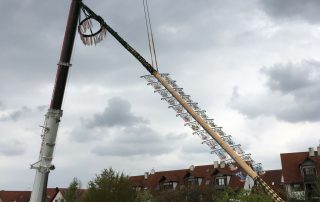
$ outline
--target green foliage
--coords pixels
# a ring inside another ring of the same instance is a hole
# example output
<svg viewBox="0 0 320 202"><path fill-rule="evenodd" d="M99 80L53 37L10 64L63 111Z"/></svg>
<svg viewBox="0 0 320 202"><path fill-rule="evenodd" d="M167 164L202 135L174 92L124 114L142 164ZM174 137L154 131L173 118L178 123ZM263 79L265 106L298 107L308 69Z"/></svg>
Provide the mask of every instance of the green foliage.
<svg viewBox="0 0 320 202"><path fill-rule="evenodd" d="M313 187L314 192L314 196L319 197L320 197L320 174L317 178L315 183Z"/></svg>
<svg viewBox="0 0 320 202"><path fill-rule="evenodd" d="M89 182L88 187L88 191L83 201L86 202L130 202L135 201L136 196L136 192L132 188L132 186L127 176L122 173L116 172L111 168L102 170L101 175L96 175L95 179Z"/></svg>
<svg viewBox="0 0 320 202"><path fill-rule="evenodd" d="M217 202L260 202L273 202L273 200L267 195L262 192L255 192L251 193L248 191L242 190L238 190L236 191L230 188L227 188L226 190L218 194L217 198L212 201Z"/></svg>
<svg viewBox="0 0 320 202"><path fill-rule="evenodd" d="M288 201L289 202L305 202L305 200L302 200L293 198L289 198Z"/></svg>
<svg viewBox="0 0 320 202"><path fill-rule="evenodd" d="M250 193L244 190L236 191L230 188L227 188L223 191L217 191L211 186L204 187L194 186L188 186L190 187L185 187L175 191L171 190L161 192L156 196L154 198L156 202L272 202L271 198L263 193Z"/></svg>
<svg viewBox="0 0 320 202"><path fill-rule="evenodd" d="M143 190L145 191L138 192L137 195L135 202L155 202L155 201L150 191L148 190Z"/></svg>
<svg viewBox="0 0 320 202"><path fill-rule="evenodd" d="M213 187L205 186L207 187L200 187L196 185L192 185L194 186L190 186L182 187L174 191L172 190L168 190L159 192L154 198L156 202L195 202L204 201L202 202L211 201L215 201L217 194L217 193Z"/></svg>
<svg viewBox="0 0 320 202"><path fill-rule="evenodd" d="M184 198L183 197L179 191L169 190L164 190L166 191L162 191L155 196L154 197L154 198L156 202L182 202Z"/></svg>
<svg viewBox="0 0 320 202"><path fill-rule="evenodd" d="M65 196L65 200L68 202L77 202L77 195L76 197L77 190L81 188L81 181L78 179L77 178L73 178L73 179L68 188L66 191Z"/></svg>

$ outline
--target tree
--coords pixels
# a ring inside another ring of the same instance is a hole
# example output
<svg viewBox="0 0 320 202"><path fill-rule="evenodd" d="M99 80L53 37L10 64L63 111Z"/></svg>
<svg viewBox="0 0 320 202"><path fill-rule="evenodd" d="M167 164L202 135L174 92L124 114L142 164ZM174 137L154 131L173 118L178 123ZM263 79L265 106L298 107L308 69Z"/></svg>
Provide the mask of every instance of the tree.
<svg viewBox="0 0 320 202"><path fill-rule="evenodd" d="M232 201L251 202L273 202L272 198L262 192L258 192L256 191L252 192L244 190L235 190L228 187L225 191L221 192L214 200L211 201L218 202L228 202Z"/></svg>
<svg viewBox="0 0 320 202"><path fill-rule="evenodd" d="M109 169L105 169L91 181L89 182L88 187L88 191L84 198L83 202L130 202L135 201L136 193L131 184L128 177L122 173L117 172L110 168Z"/></svg>
<svg viewBox="0 0 320 202"><path fill-rule="evenodd" d="M315 184L313 186L313 199L318 199L319 202L320 200L320 175L318 176L317 176Z"/></svg>
<svg viewBox="0 0 320 202"><path fill-rule="evenodd" d="M137 196L135 202L155 202L155 201L153 197L153 196L149 190L144 190L139 192L138 191Z"/></svg>
<svg viewBox="0 0 320 202"><path fill-rule="evenodd" d="M186 186L183 186L179 187L175 190L167 190L159 192L158 194L154 196L154 200L157 202L217 202L223 202L222 197L223 199L223 192L215 190L214 187L210 186L201 187L197 185L190 185ZM227 198L225 201L228 202Z"/></svg>
<svg viewBox="0 0 320 202"><path fill-rule="evenodd" d="M81 181L75 177L70 184L66 191L65 196L65 200L68 202L75 202L79 201L77 199L77 190L81 188Z"/></svg>

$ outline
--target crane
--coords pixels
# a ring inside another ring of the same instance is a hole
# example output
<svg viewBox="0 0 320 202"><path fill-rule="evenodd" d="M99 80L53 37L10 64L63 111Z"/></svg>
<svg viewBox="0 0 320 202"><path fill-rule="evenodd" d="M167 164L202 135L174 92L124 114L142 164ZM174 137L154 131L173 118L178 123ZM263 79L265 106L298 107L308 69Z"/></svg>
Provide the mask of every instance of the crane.
<svg viewBox="0 0 320 202"><path fill-rule="evenodd" d="M81 0L72 0L70 5L69 14L66 27L60 58L57 70L55 83L51 101L49 109L45 116L45 119L41 136L42 140L39 157L38 161L31 165L31 169L35 169L36 171L34 182L31 194L30 202L44 202L47 185L48 180L49 172L55 168L52 163L53 155L59 124L63 113L61 108L62 104L68 75L69 67L71 66L70 61L72 53L80 12L81 6Z"/></svg>
<svg viewBox="0 0 320 202"><path fill-rule="evenodd" d="M222 130L222 128L217 126L198 106L176 83L168 74L164 74L159 72L150 64L131 46L100 17L96 14L80 0L72 0L70 8L67 26L58 69L56 81L50 107L46 115L45 124L43 128L43 142L41 146L39 161L30 166L36 170L36 174L30 202L39 202L43 200L49 173L54 167L51 163L58 128L62 112L61 107L68 71L70 64L70 57L72 50L77 23L80 15L80 10L83 11L85 18L79 24L78 29L81 39L85 45L91 45L101 42L108 32L129 52L141 63L150 74L142 77L161 95L163 100L167 101L169 104L186 123L203 141L203 143L207 144L220 159L227 160L229 165L239 165L245 173L253 179L255 183L261 186L268 195L270 195L275 202L284 202L282 198L271 188L263 181L259 174L262 170L260 164L256 164L251 158L249 154L245 154L240 145L235 145L230 136L226 135ZM95 32L92 31L92 24L91 20L95 20L100 24L100 28ZM240 171L238 176L242 177Z"/></svg>

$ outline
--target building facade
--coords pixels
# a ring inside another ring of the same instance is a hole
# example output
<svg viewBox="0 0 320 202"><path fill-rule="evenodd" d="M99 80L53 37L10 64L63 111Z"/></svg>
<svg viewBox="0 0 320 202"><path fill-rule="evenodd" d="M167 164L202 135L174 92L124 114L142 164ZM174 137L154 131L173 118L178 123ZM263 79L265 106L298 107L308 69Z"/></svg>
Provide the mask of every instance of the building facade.
<svg viewBox="0 0 320 202"><path fill-rule="evenodd" d="M286 193L286 197L290 198L305 199L309 201L320 201L320 186L320 178L320 146L318 146L316 151L310 147L308 152L284 153L280 155L281 159L282 169L283 174L282 179Z"/></svg>
<svg viewBox="0 0 320 202"><path fill-rule="evenodd" d="M245 175L240 168L232 167L231 168L223 162L219 164L216 162L210 165L191 166L187 169L165 171L155 172L153 169L151 172L147 172L143 175L136 176L132 176L129 178L133 185L136 190L148 190L154 193L164 190L175 190L180 189L187 186L193 186L195 185L200 187L209 186L216 190L223 190L227 187L230 187L234 189L242 189L249 190L254 186L253 180Z"/></svg>

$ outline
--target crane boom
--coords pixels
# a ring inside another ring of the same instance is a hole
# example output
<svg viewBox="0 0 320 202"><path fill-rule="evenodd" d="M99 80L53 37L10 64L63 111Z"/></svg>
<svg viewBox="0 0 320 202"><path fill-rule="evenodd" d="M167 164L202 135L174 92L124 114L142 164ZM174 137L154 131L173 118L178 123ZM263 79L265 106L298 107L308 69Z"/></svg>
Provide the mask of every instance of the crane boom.
<svg viewBox="0 0 320 202"><path fill-rule="evenodd" d="M52 162L54 149L60 120L62 116L62 110L61 108L62 104L69 70L71 57L75 38L80 11L81 5L81 0L72 0L70 7L62 48L57 70L55 84L49 109L45 116L45 123L43 127L42 136L42 142L40 151L39 160L35 163L31 165L31 169L36 169L36 173L30 200L30 202L44 202L45 198L49 172L54 169Z"/></svg>

